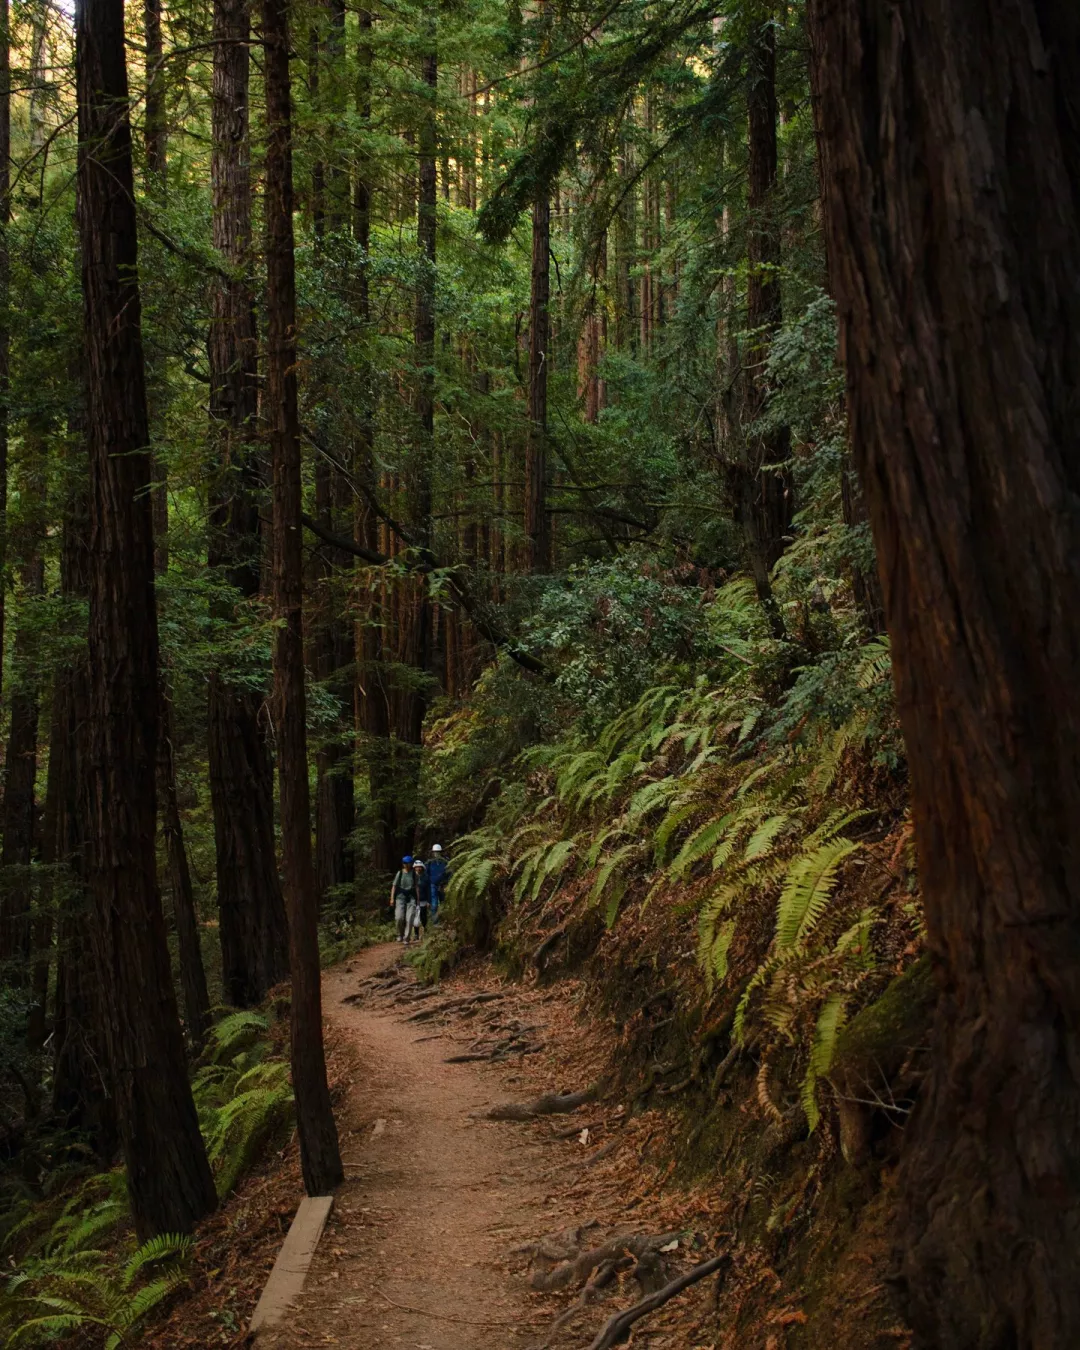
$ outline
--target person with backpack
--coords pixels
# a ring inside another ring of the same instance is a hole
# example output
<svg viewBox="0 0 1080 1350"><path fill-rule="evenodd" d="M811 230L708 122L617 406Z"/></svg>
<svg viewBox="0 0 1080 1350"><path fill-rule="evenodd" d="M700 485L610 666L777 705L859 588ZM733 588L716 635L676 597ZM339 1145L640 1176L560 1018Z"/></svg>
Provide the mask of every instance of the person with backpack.
<svg viewBox="0 0 1080 1350"><path fill-rule="evenodd" d="M416 883L412 866L413 860L410 854L402 858L402 867L395 875L392 885L390 900L390 906L394 911L398 943L408 943L409 904L415 904L416 892Z"/></svg>
<svg viewBox="0 0 1080 1350"><path fill-rule="evenodd" d="M430 902L430 888L428 871L421 859L415 858L413 862L413 869L415 888L415 904L412 929L407 928L407 933L414 932L417 941L422 937L427 928Z"/></svg>
<svg viewBox="0 0 1080 1350"><path fill-rule="evenodd" d="M432 856L427 865L427 875L429 888L431 923L437 923L439 908L445 898L445 889L451 873L443 854L442 845L437 843L432 846Z"/></svg>

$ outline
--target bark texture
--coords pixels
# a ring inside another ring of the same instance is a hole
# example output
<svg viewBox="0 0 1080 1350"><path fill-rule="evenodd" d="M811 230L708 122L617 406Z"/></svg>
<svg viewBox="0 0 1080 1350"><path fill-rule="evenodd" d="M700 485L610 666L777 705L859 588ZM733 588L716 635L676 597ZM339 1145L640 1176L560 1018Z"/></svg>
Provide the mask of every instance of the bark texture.
<svg viewBox="0 0 1080 1350"><path fill-rule="evenodd" d="M83 796L88 894L92 905L94 958L133 1216L139 1238L190 1229L217 1201L190 1089L156 880L155 837L155 769L158 729L157 633L150 496L151 469L141 337L131 146L122 0L81 0L76 15L79 132L78 209L86 331L90 473L88 708Z"/></svg>
<svg viewBox="0 0 1080 1350"><path fill-rule="evenodd" d="M243 604L259 592L261 547L259 508L262 481L254 443L257 406L257 335L251 292L242 270L250 265L252 249L252 197L249 142L250 20L246 0L216 0L214 7L214 53L212 121L213 244L238 271L230 280L214 278L209 346L211 431L213 455L211 524L208 560L237 592ZM288 932L275 852L272 769L261 718L263 699L256 689L230 680L228 671L214 671L208 686L208 749L213 810L224 995L230 1005L255 1006L288 972Z"/></svg>
<svg viewBox="0 0 1080 1350"><path fill-rule="evenodd" d="M941 981L930 1080L912 1123L903 1169L903 1286L921 1345L941 1350L1007 1350L1080 1344L1080 1290L1074 1272L1080 1228L1080 793L1080 567L1080 428L1074 412L1080 371L1080 8L1063 0L815 0L811 7L812 69L824 168L828 245L849 387L852 442L875 536L911 774L916 835L929 941Z"/></svg>
<svg viewBox="0 0 1080 1350"><path fill-rule="evenodd" d="M296 371L295 282L291 145L288 0L263 0L263 25L268 135L266 158L267 392L273 460L274 514L274 608L279 623L274 650L275 692L284 890L288 909L291 982L291 1062L303 1175L308 1195L326 1195L344 1179L328 1087L323 1050L316 894L311 845L306 725L302 580L301 465Z"/></svg>

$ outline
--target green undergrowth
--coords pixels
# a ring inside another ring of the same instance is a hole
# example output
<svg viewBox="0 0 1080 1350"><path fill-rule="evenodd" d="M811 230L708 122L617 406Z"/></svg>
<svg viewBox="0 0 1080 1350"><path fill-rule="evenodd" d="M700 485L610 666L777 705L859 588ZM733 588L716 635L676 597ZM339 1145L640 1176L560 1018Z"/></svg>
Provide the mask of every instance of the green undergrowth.
<svg viewBox="0 0 1080 1350"><path fill-rule="evenodd" d="M88 1151L76 1140L68 1141L56 1165L36 1177L6 1176L0 1227L0 1254L10 1270L0 1291L0 1345L44 1348L80 1332L83 1342L112 1349L137 1344L144 1321L187 1279L186 1264L193 1243L182 1235L164 1235L139 1246L133 1235L123 1169L95 1173ZM219 1195L223 1200L266 1152L267 1147L286 1136L293 1117L293 1096L288 1077L287 1037L282 1026L260 1011L228 1012L215 1022L192 1076L193 1092Z"/></svg>
<svg viewBox="0 0 1080 1350"><path fill-rule="evenodd" d="M925 980L911 974L925 946L907 808L906 766L894 704L888 643L833 610L826 623L804 627L801 641L773 638L749 583L735 580L718 590L705 616L715 652L706 669L671 668L598 727L581 718L522 750L480 822L455 848L448 910L462 941L490 951L517 976L555 982L564 971L584 978L589 1020L604 1019L614 1041L615 1086L634 1111L661 1108L670 1112L669 1155L687 1183L715 1177L730 1200L729 1222L744 1255L790 1269L812 1291L871 1214L918 1088L928 1020ZM837 1333L836 1312L825 1293L789 1334L788 1345L826 1345Z"/></svg>

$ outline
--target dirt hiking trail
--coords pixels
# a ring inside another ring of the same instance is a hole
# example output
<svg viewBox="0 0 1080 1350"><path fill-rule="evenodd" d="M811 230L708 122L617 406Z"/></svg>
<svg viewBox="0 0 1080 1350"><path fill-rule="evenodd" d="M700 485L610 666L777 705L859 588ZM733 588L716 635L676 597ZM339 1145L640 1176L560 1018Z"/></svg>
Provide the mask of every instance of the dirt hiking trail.
<svg viewBox="0 0 1080 1350"><path fill-rule="evenodd" d="M336 1111L346 1174L299 1299L279 1326L258 1333L257 1350L339 1346L354 1350L586 1350L610 1318L652 1296L659 1304L633 1326L630 1344L652 1350L719 1350L711 1329L726 1255L717 1256L710 1201L665 1185L675 1164L649 1161L650 1146L662 1145L670 1129L655 1112L634 1113L602 1093L613 1049L588 1018L575 981L563 980L558 989L504 982L482 962L431 989L419 985L395 944L373 947L323 974L324 1010L336 1047L344 1045L350 1067L339 1083ZM689 1275L696 1283L669 1300L664 1290Z"/></svg>
<svg viewBox="0 0 1080 1350"><path fill-rule="evenodd" d="M337 1110L346 1175L300 1300L282 1327L260 1334L257 1345L282 1349L314 1345L343 1345L359 1350L474 1350L535 1345L548 1321L529 1301L525 1274L508 1274L508 1253L528 1237L559 1225L544 1212L552 1160L525 1128L470 1116L515 1093L513 1069L443 1062L457 1047L435 1024L405 1020L416 1008L382 1008L368 993L349 1003L361 980L391 965L400 948L380 945L324 976L324 1013L355 1046L357 1068L345 1102Z"/></svg>

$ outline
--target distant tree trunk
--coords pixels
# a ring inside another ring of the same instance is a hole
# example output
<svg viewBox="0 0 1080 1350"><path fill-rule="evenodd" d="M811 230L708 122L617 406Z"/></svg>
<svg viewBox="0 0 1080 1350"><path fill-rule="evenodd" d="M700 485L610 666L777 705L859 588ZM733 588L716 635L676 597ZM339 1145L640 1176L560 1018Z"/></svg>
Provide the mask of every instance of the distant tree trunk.
<svg viewBox="0 0 1080 1350"><path fill-rule="evenodd" d="M35 892L30 873L35 841L35 792L39 711L39 692L30 665L33 642L33 621L20 624L15 641L13 682L10 694L11 720L4 770L4 792L2 813L3 841L0 851L0 875L4 881L0 899L0 960L12 963L12 977L25 986L29 984L31 949L31 914ZM22 570L24 598L29 600L41 594L44 584L44 564L39 543L32 545L34 554Z"/></svg>
<svg viewBox="0 0 1080 1350"><path fill-rule="evenodd" d="M291 1062L304 1181L308 1194L327 1194L342 1181L343 1173L326 1075L323 1045L315 883L311 847L304 674L301 500L301 462L297 395L288 0L262 0L267 128L266 169L267 361L267 401L273 462L274 506L274 609L279 623L274 650L275 692L284 887L289 919L291 991Z"/></svg>
<svg viewBox="0 0 1080 1350"><path fill-rule="evenodd" d="M163 681L158 751L158 782L161 799L161 824L165 843L177 936L181 983L188 1034L194 1047L201 1048L210 1022L210 1005L202 953L199 923L188 859L184 843L176 780L172 701Z"/></svg>
<svg viewBox="0 0 1080 1350"><path fill-rule="evenodd" d="M352 620L346 614L338 578L354 565L350 556L328 546L319 552L319 607L313 627L312 648L316 676L341 703L341 713L332 732L322 739L316 750L315 847L316 889L320 906L328 894L353 881L353 861L350 840L354 825L353 753L350 742L353 723L352 668L354 664ZM345 8L343 0L329 0L329 23L326 37L315 57L323 73L321 101L325 113L324 134L330 157L325 173L324 204L326 227L333 237L345 230L348 205L348 179L343 171L337 141L344 106ZM316 513L329 531L346 536L351 533L353 512L352 492L346 476L322 454L316 462Z"/></svg>
<svg viewBox="0 0 1080 1350"><path fill-rule="evenodd" d="M143 9L145 45L146 85L144 112L144 143L148 178L156 189L164 186L166 168L167 130L161 0L144 0Z"/></svg>
<svg viewBox="0 0 1080 1350"><path fill-rule="evenodd" d="M776 637L783 635L783 621L772 597L771 570L783 552L793 517L794 502L790 474L786 466L790 456L790 432L783 426L762 435L752 424L764 413L768 390L766 367L773 335L779 330L782 319L780 268L781 258L780 224L774 202L777 168L776 31L771 17L757 28L748 56L747 320L750 334L743 358L745 385L736 460L732 463L732 493L737 518L744 532L752 577Z"/></svg>
<svg viewBox="0 0 1080 1350"><path fill-rule="evenodd" d="M257 406L257 338L252 296L242 271L250 265L252 248L252 199L249 141L249 13L245 0L216 0L214 7L214 59L212 121L213 244L238 272L232 279L214 279L209 347L211 437L213 462L208 560L246 602L259 593L262 544L258 502L262 484L254 441ZM213 806L224 998L235 1007L256 1006L288 973L288 929L276 860L272 767L260 718L263 697L248 686L231 683L227 671L214 670L208 682L208 741L211 796Z"/></svg>
<svg viewBox="0 0 1080 1350"><path fill-rule="evenodd" d="M920 1344L938 1350L1033 1350L1080 1345L1080 1290L1074 1264L1080 1233L1077 1145L1080 1130L1080 871L1077 864L1080 812L1080 514L1080 427L1075 414L1080 367L1080 161L1076 93L1080 80L1080 10L1075 5L996 0L977 7L955 0L815 0L811 7L812 77L822 147L829 256L848 380L852 446L873 526L909 762L920 882L940 994L928 1081L909 1128L901 1171L904 1291Z"/></svg>
<svg viewBox="0 0 1080 1350"><path fill-rule="evenodd" d="M395 824L392 802L387 799L387 771L391 761L389 701L384 678L384 649L380 608L380 584L373 578L366 583L368 596L355 637L357 720L367 771L375 834L370 864L374 873L387 873L394 864ZM362 152L357 158L353 206L353 229L361 260L356 277L356 310L358 323L366 332L371 322L369 272L371 216L370 162ZM373 494L377 484L373 450L375 393L370 364L361 371L362 396L364 400L353 458L353 477ZM360 9L358 19L356 110L363 126L370 125L372 110L371 74L373 58L371 11ZM376 551L379 547L379 523L368 499L361 493L355 497L353 532L358 542Z"/></svg>
<svg viewBox="0 0 1080 1350"><path fill-rule="evenodd" d="M216 1205L216 1193L193 1102L172 983L155 863L155 768L158 728L157 622L154 589L149 440L140 325L134 193L122 0L80 0L76 13L79 133L78 212L85 310L90 462L89 701L83 783L87 879L93 915L94 956L135 1229L141 1240L163 1232L187 1231Z"/></svg>
<svg viewBox="0 0 1080 1350"><path fill-rule="evenodd" d="M547 450L548 351L550 338L550 198L546 189L537 195L532 207L532 252L527 409L528 426L525 459L525 493L524 506L528 569L535 573L550 571L551 564L550 516L547 498L549 468Z"/></svg>

